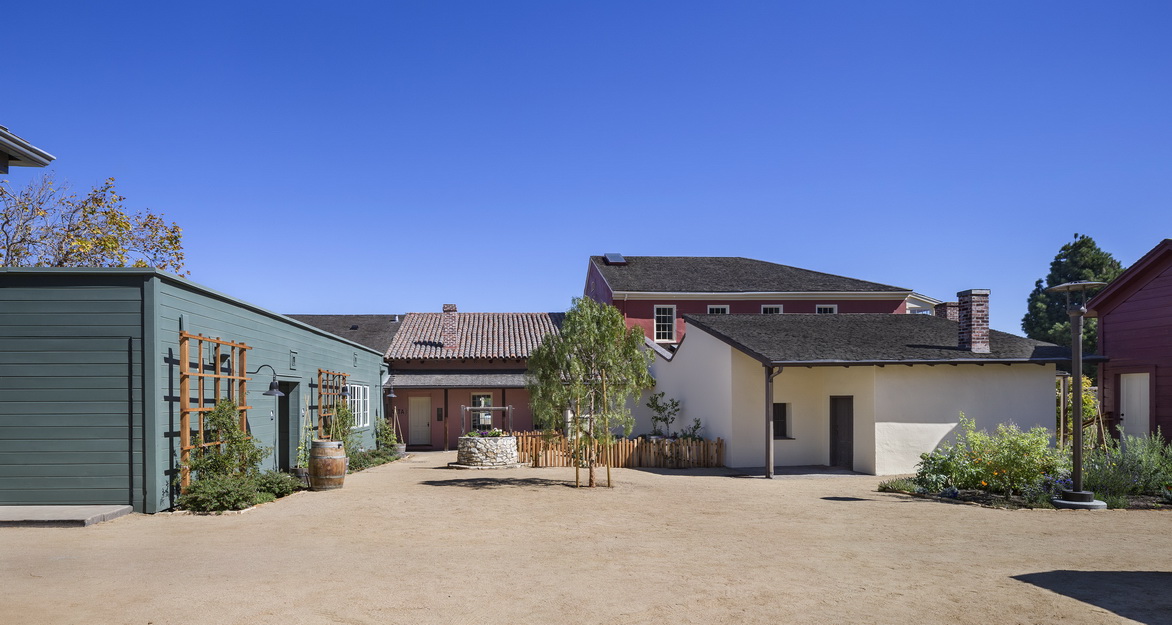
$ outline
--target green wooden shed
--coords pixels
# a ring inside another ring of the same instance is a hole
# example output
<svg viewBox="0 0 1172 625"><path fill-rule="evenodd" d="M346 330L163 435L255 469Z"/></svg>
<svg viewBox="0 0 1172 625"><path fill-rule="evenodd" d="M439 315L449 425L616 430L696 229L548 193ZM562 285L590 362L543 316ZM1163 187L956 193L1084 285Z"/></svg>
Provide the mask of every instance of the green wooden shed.
<svg viewBox="0 0 1172 625"><path fill-rule="evenodd" d="M380 352L165 272L136 268L0 268L0 505L130 504L139 512L153 513L173 507L178 490L183 377L189 385L188 407L210 404L216 377L225 387L220 394L232 394L243 380L248 427L254 439L274 451L261 467L284 469L294 465L303 424L317 424L322 407L323 378L343 381L363 445L374 446L374 424L383 414L382 384L388 374ZM189 361L186 373L180 363L181 334L214 340L186 339ZM284 397L264 395L274 380ZM202 397L198 390L200 377L206 378ZM235 351L222 343L246 346Z"/></svg>

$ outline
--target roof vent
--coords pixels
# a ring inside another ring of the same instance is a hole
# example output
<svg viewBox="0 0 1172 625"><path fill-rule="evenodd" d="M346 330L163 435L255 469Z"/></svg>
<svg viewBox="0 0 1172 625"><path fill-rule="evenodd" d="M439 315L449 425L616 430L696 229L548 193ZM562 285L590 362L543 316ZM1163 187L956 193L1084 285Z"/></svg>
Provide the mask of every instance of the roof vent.
<svg viewBox="0 0 1172 625"><path fill-rule="evenodd" d="M351 325L350 328L351 331L358 330L359 326L357 325Z"/></svg>
<svg viewBox="0 0 1172 625"><path fill-rule="evenodd" d="M621 254L617 253L608 253L604 255L606 265L616 265L620 266L628 264L625 258Z"/></svg>

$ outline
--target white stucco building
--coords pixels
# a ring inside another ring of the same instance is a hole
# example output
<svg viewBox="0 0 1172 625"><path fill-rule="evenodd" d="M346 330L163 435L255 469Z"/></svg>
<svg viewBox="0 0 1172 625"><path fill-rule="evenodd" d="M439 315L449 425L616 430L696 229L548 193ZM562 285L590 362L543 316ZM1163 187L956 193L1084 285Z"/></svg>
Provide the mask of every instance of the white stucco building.
<svg viewBox="0 0 1172 625"><path fill-rule="evenodd" d="M690 332L674 353L658 348L652 371L658 390L681 401L684 408L677 426L701 417L705 436L725 439L727 467L829 465L877 475L912 473L921 453L931 450L954 432L961 412L975 420L978 429L994 430L998 424L1012 422L1023 428L1053 426L1055 363L1070 359L1068 349L988 329L988 291L961 292L960 322L929 315L856 314L687 315ZM650 427L646 410L637 412L640 430Z"/></svg>

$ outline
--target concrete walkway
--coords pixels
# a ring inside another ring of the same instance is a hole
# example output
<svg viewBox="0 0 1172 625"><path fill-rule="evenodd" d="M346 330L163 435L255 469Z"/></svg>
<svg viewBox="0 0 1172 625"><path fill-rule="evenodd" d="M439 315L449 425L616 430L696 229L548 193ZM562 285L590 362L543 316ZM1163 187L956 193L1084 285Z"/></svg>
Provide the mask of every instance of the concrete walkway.
<svg viewBox="0 0 1172 625"><path fill-rule="evenodd" d="M126 505L79 505L5 506L0 505L0 527L83 527L115 519L133 512L132 506Z"/></svg>

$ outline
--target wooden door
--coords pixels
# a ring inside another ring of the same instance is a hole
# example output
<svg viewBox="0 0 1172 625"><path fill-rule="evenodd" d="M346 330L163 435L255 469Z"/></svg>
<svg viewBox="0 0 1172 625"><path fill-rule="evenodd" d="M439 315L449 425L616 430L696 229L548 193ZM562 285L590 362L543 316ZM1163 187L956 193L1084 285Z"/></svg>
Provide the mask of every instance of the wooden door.
<svg viewBox="0 0 1172 625"><path fill-rule="evenodd" d="M1120 404L1119 411L1124 434L1134 436L1143 436L1151 432L1150 417L1150 373L1130 373L1120 375Z"/></svg>
<svg viewBox="0 0 1172 625"><path fill-rule="evenodd" d="M830 432L829 441L830 445L829 462L830 466L846 468L853 471L853 396L831 396L830 401Z"/></svg>
<svg viewBox="0 0 1172 625"><path fill-rule="evenodd" d="M431 445L430 429L431 421L431 397L408 397L409 437L408 444L415 445Z"/></svg>

